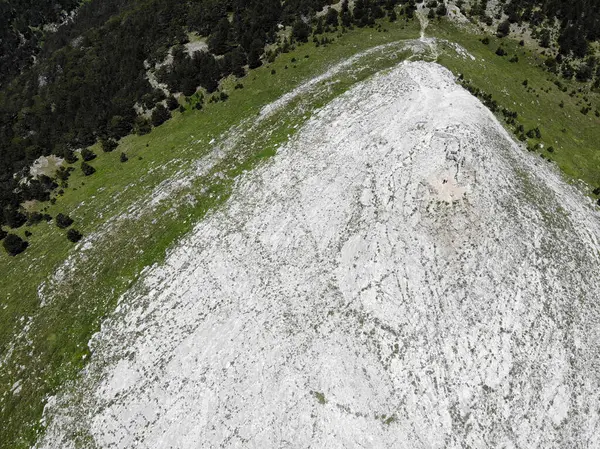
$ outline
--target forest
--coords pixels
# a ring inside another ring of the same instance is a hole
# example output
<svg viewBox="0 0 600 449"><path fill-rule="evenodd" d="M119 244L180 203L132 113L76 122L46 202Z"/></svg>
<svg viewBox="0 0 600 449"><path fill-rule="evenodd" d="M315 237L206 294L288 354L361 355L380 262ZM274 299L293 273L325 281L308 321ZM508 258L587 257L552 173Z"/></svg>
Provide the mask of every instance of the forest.
<svg viewBox="0 0 600 449"><path fill-rule="evenodd" d="M571 53L577 57L582 58L588 53L588 44L600 38L600 3L596 0L574 0L567 2L560 0L509 0L504 9L510 23L517 23L528 22L535 26L540 25L546 21L551 25L556 18L560 24L560 29L557 41L559 45L561 55L568 57Z"/></svg>

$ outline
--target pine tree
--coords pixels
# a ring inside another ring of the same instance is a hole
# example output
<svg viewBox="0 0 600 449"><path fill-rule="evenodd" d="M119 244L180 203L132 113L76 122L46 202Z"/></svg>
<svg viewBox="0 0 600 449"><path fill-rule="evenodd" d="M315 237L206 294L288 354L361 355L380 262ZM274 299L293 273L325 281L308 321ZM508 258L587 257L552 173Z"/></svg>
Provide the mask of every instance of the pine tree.
<svg viewBox="0 0 600 449"><path fill-rule="evenodd" d="M179 104L177 100L174 96L170 95L167 99L166 101L167 107L171 112L179 107Z"/></svg>
<svg viewBox="0 0 600 449"><path fill-rule="evenodd" d="M62 229L64 229L72 225L74 221L71 217L62 213L58 213L55 219L56 226Z"/></svg>
<svg viewBox="0 0 600 449"><path fill-rule="evenodd" d="M343 0L341 7L341 11L340 15L342 26L346 27L347 28L351 26L353 18L352 19L352 15L350 12L348 0Z"/></svg>
<svg viewBox="0 0 600 449"><path fill-rule="evenodd" d="M305 43L308 42L308 38L310 34L311 30L310 26L302 20L298 19L294 23L292 27L292 36L297 42L301 42Z"/></svg>
<svg viewBox="0 0 600 449"><path fill-rule="evenodd" d="M246 55L241 47L236 47L231 53L231 71L236 77L240 78L245 76L245 71L244 67L247 63L247 59Z"/></svg>
<svg viewBox="0 0 600 449"><path fill-rule="evenodd" d="M166 121L171 118L171 114L169 110L163 105L159 103L154 110L152 114L151 119L153 126L158 127Z"/></svg>
<svg viewBox="0 0 600 449"><path fill-rule="evenodd" d="M222 55L228 52L231 47L229 43L231 32L231 26L229 20L226 18L224 18L219 21L215 31L210 35L207 42L208 46L210 52L216 55Z"/></svg>
<svg viewBox="0 0 600 449"><path fill-rule="evenodd" d="M262 65L261 57L264 50L264 44L260 39L256 39L252 42L248 56L248 64L250 69L256 68Z"/></svg>
<svg viewBox="0 0 600 449"><path fill-rule="evenodd" d="M7 224L10 228L17 229L27 222L27 217L23 214L15 207L7 206L3 212L3 222Z"/></svg>
<svg viewBox="0 0 600 449"><path fill-rule="evenodd" d="M107 152L112 152L113 150L117 148L118 144L115 140L108 138L101 138L100 140L100 144L103 151L109 153Z"/></svg>
<svg viewBox="0 0 600 449"><path fill-rule="evenodd" d="M81 163L81 169L82 171L85 176L89 176L93 174L97 170L90 165L85 162L85 161Z"/></svg>
<svg viewBox="0 0 600 449"><path fill-rule="evenodd" d="M84 161L88 162L96 158L96 154L89 149L87 148L85 148L81 150L81 155Z"/></svg>
<svg viewBox="0 0 600 449"><path fill-rule="evenodd" d="M83 237L82 233L75 229L69 229L66 235L68 240L74 243L80 241Z"/></svg>
<svg viewBox="0 0 600 449"><path fill-rule="evenodd" d="M10 256L15 256L23 252L28 246L28 242L25 241L18 236L14 234L8 234L3 241L3 245L5 249Z"/></svg>
<svg viewBox="0 0 600 449"><path fill-rule="evenodd" d="M332 26L337 27L339 24L338 14L337 10L333 8L329 8L325 17L325 23Z"/></svg>

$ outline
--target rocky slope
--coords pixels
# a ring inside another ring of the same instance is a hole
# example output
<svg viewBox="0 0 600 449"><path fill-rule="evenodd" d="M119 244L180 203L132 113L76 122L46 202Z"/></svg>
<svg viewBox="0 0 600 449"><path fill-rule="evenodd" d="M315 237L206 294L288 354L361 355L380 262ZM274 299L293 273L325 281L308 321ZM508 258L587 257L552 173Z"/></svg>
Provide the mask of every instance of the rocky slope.
<svg viewBox="0 0 600 449"><path fill-rule="evenodd" d="M92 342L93 357L80 382L51 401L46 413L49 429L39 448L74 447L75 442L106 448L299 447L589 447L599 440L600 310L597 301L600 285L598 242L600 223L588 200L543 161L521 150L484 106L455 83L451 73L433 62L408 62L355 87L323 108L270 162L242 178L227 205L204 220L171 253L164 265L149 269L140 285L129 292Z"/></svg>

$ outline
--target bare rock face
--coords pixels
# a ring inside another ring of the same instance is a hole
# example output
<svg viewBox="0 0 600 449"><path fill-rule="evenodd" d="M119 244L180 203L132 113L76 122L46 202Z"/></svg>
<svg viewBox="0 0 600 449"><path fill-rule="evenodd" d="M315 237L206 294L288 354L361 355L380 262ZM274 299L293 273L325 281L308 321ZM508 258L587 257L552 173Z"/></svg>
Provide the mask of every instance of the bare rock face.
<svg viewBox="0 0 600 449"><path fill-rule="evenodd" d="M326 106L268 163L243 178L225 207L207 218L172 252L164 265L150 269L140 286L130 291L93 341L94 357L73 393L59 395L46 410L50 428L39 447L69 447L82 435L100 448L293 448L585 447L599 439L600 325L599 217L585 197L563 180L547 163L520 150L489 111L455 82L449 71L434 63L408 62L359 85Z"/></svg>

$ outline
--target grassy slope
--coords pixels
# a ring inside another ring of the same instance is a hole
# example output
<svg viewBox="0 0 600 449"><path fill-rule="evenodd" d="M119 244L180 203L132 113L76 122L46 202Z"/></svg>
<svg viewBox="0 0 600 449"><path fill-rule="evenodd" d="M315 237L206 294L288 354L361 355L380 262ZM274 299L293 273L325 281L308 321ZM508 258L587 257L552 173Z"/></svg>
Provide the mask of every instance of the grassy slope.
<svg viewBox="0 0 600 449"><path fill-rule="evenodd" d="M520 122L526 130L539 126L542 134L542 139L530 139L530 143L543 143L545 148L554 147L554 153L541 150L544 156L556 162L563 172L572 178L581 179L592 186L600 185L600 120L593 111L600 109L600 96L576 81L559 80L568 87L567 92L562 92L554 83L557 77L541 68L544 58L534 51L519 46L517 41L509 38L499 39L494 36L489 36L490 42L487 46L480 42L483 35L445 21L431 23L427 30L429 34L458 43L467 49L475 57L476 61L456 57L449 53L443 54L437 61L450 69L457 75L462 73L466 79L471 79L473 85L492 95L500 106L518 112ZM583 105L582 96L587 96L592 103L592 110L585 116L580 111ZM509 55L502 58L494 53L502 41ZM509 58L516 54L519 58L518 63L510 63ZM584 92L569 95L583 87ZM529 89L522 84L527 79ZM560 102L564 102L564 108L559 107Z"/></svg>
<svg viewBox="0 0 600 449"><path fill-rule="evenodd" d="M117 299L137 278L144 267L161 261L170 245L189 230L206 212L225 201L237 175L274 153L274 148L295 131L292 125L306 119L304 112L293 113L297 102L291 104L288 113L265 122L263 129L250 131L241 142L235 158L228 158L214 168L227 176L219 179L208 175L195 180L145 215L138 203L163 181L186 169L211 149L209 142L246 118L255 117L261 107L313 76L324 72L328 66L360 51L383 43L419 35L416 22L387 25L389 32L383 33L370 29L352 31L337 39L334 45L316 48L313 44L303 45L268 66L255 70L242 80L245 89L231 89L232 79L225 83L231 98L227 102L207 105L203 111L186 111L145 136L128 136L114 153L104 154L94 147L99 157L91 163L97 170L96 174L84 178L78 169L69 180L69 187L47 211L52 215L62 211L75 219L75 227L88 236L108 227L110 235L98 233L98 243L86 251L74 247L52 223L32 226L31 248L15 259L0 253L0 360L0 448L29 447L36 437L45 398L80 370L87 355L87 342L105 316L115 307ZM311 108L317 107L344 91L353 83L398 62L400 55L393 58L371 58L364 69L340 78L337 83L312 100ZM69 256L75 260L61 282L51 282L52 275ZM109 219L129 211L128 217L106 226ZM118 156L123 150L130 160L120 164ZM20 381L20 391L14 395L12 391L15 381ZM40 308L39 288L47 304ZM17 337L24 325L30 330Z"/></svg>

